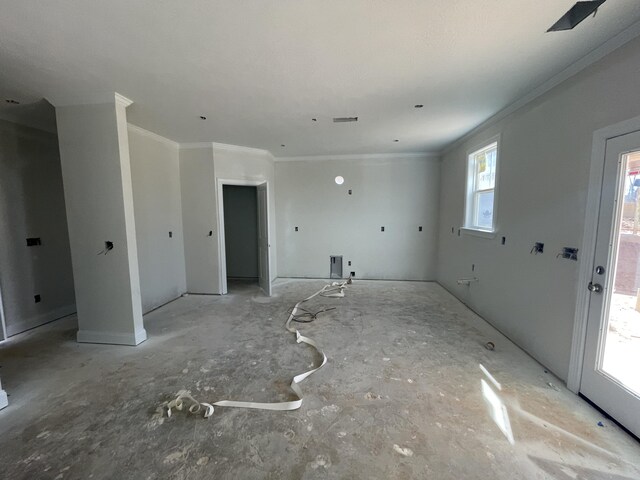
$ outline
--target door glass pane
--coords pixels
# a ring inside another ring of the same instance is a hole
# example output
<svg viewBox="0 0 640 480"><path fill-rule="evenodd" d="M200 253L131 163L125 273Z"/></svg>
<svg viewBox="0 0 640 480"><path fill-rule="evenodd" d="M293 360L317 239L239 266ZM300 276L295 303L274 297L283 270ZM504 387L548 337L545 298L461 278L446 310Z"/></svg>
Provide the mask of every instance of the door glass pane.
<svg viewBox="0 0 640 480"><path fill-rule="evenodd" d="M628 390L640 395L640 300L638 296L640 288L640 151L625 155L622 163L619 202L618 216L614 233L614 245L616 245L615 270L612 285L612 292L609 304L608 317L604 323L603 354L601 358L601 369L619 382Z"/></svg>
<svg viewBox="0 0 640 480"><path fill-rule="evenodd" d="M493 228L493 213L494 190L476 193L475 200L475 226L480 228L491 229Z"/></svg>

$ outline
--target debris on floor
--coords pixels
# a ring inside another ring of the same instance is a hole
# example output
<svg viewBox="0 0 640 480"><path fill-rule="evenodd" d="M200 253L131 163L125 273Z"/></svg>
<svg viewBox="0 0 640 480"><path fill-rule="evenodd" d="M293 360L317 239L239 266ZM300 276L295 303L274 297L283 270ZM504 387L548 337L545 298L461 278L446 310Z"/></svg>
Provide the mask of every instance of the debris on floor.
<svg viewBox="0 0 640 480"><path fill-rule="evenodd" d="M336 307L329 308L313 313L301 307L301 305L317 296L336 298L341 298L345 296L344 291L347 285L353 283L350 276L347 281L331 283L310 296L300 301L293 307L285 324L286 330L295 334L297 343L305 343L313 347L322 357L322 361L320 365L294 377L290 385L291 390L297 395L297 400L282 402L271 402L267 403L225 400L209 403L196 401L187 390L181 390L175 399L165 404L167 417L171 417L173 410L181 411L186 408L190 414L196 414L202 411L205 419L211 418L216 406L284 411L297 410L302 404L302 392L298 384L321 368L327 363L327 357L313 339L304 336L295 328L290 325L293 320L299 322L301 318L310 317L310 320L302 320L302 323L308 323L316 318L319 313L329 311Z"/></svg>
<svg viewBox="0 0 640 480"><path fill-rule="evenodd" d="M401 455L405 456L406 457L412 457L414 452L409 448L405 447L404 448L394 443L393 447L394 451L395 451Z"/></svg>

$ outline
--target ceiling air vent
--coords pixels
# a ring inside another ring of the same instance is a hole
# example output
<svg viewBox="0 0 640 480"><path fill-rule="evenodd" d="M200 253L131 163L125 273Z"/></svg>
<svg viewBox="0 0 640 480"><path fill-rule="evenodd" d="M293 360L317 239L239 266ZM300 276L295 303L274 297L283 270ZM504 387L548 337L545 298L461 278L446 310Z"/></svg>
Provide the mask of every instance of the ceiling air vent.
<svg viewBox="0 0 640 480"><path fill-rule="evenodd" d="M572 29L593 13L595 15L598 8L607 0L593 0L589 1L579 1L552 26L546 32L570 30Z"/></svg>
<svg viewBox="0 0 640 480"><path fill-rule="evenodd" d="M334 123L341 123L352 122L356 122L358 121L358 117L334 117L333 120Z"/></svg>

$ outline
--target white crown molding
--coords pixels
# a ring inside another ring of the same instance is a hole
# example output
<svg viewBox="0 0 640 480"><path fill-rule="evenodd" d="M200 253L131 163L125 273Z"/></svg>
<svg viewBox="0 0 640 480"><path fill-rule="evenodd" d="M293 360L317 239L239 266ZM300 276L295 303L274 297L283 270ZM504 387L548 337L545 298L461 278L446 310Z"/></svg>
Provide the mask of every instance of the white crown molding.
<svg viewBox="0 0 640 480"><path fill-rule="evenodd" d="M476 134L503 119L538 98L563 82L576 75L588 67L624 45L640 35L640 21L633 24L618 34L607 41L540 85L529 93L498 112L444 148L440 153L442 157L462 144Z"/></svg>
<svg viewBox="0 0 640 480"><path fill-rule="evenodd" d="M192 143L179 143L179 148L182 149L203 149L208 148L212 150L213 146L211 142L194 142Z"/></svg>
<svg viewBox="0 0 640 480"><path fill-rule="evenodd" d="M270 157L274 157L273 156L270 151L263 149L227 144L212 142L212 146L214 150L219 150L231 152L252 154L255 155L266 155Z"/></svg>
<svg viewBox="0 0 640 480"><path fill-rule="evenodd" d="M26 121L22 118L17 118L10 115L11 111L0 111L0 121L6 122L14 125L18 125L24 128L37 131L43 133L57 136L57 130L55 125L38 125L30 121Z"/></svg>
<svg viewBox="0 0 640 480"><path fill-rule="evenodd" d="M93 94L64 96L47 96L45 99L55 107L103 104L117 103L124 106L125 108L131 105L133 101L126 97L116 92L102 92Z"/></svg>
<svg viewBox="0 0 640 480"><path fill-rule="evenodd" d="M140 135L150 138L154 140L168 145L174 148L178 149L180 146L180 144L174 141L162 136L155 133L147 130L135 125L128 123L127 126L129 130L135 132Z"/></svg>
<svg viewBox="0 0 640 480"><path fill-rule="evenodd" d="M274 162L288 162L311 161L324 161L337 160L341 161L362 160L389 160L410 159L439 160L439 156L437 153L427 152L420 152L416 153L393 153L361 154L335 155L315 155L291 157L275 157Z"/></svg>
<svg viewBox="0 0 640 480"><path fill-rule="evenodd" d="M270 151L262 149L214 142L197 142L195 143L180 143L180 149L195 149L210 148L214 150L257 155L267 156L273 159L273 156Z"/></svg>
<svg viewBox="0 0 640 480"><path fill-rule="evenodd" d="M116 103L118 103L124 106L125 108L133 104L132 100L116 92L114 92L115 99Z"/></svg>

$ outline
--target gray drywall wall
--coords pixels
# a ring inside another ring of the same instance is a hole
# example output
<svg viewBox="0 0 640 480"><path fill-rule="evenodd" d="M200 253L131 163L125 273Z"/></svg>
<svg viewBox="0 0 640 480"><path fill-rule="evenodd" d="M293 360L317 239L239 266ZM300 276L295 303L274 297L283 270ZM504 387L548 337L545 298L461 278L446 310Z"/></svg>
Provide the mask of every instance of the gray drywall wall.
<svg viewBox="0 0 640 480"><path fill-rule="evenodd" d="M0 243L0 282L7 332L9 336L76 311L70 251L57 135L0 120ZM27 247L26 242L27 237L40 237L43 245ZM34 295L40 295L41 302L35 303Z"/></svg>
<svg viewBox="0 0 640 480"><path fill-rule="evenodd" d="M272 280L278 276L277 265L276 217L275 198L275 174L273 157L267 152L255 151L248 149L246 151L241 149L233 150L218 148L214 148L215 175L217 179L236 181L267 182L268 186L269 235L270 275Z"/></svg>
<svg viewBox="0 0 640 480"><path fill-rule="evenodd" d="M212 147L200 148L181 148L179 152L180 158L180 173L182 205L187 291L191 293L218 294L220 290L218 270L217 216L216 207L215 180Z"/></svg>
<svg viewBox="0 0 640 480"><path fill-rule="evenodd" d="M129 124L128 131L134 206L142 304L143 312L147 312L176 298L186 292L186 280L183 235L179 155L178 144Z"/></svg>
<svg viewBox="0 0 640 480"><path fill-rule="evenodd" d="M184 145L180 147L180 164L187 289L191 293L217 294L221 292L219 262L218 201L218 180L262 182L269 182L269 193L271 277L276 278L275 236L274 166L272 156L266 152L233 147L229 148L219 147L214 144L192 146ZM213 236L207 236L210 230Z"/></svg>
<svg viewBox="0 0 640 480"><path fill-rule="evenodd" d="M342 255L344 276L354 270L356 278L414 280L434 280L436 275L436 251L439 180L439 162L437 158L406 156L399 155L395 158L374 156L350 159L283 161L276 161L276 195L279 277L329 277L329 255ZM344 184L336 185L334 178L339 175L344 177Z"/></svg>
<svg viewBox="0 0 640 480"><path fill-rule="evenodd" d="M256 187L246 186L224 185L223 190L224 220L227 276L235 278L258 278L258 245L257 194Z"/></svg>
<svg viewBox="0 0 640 480"><path fill-rule="evenodd" d="M130 162L125 105L118 100L110 103L56 106L56 113L67 215L79 324L78 341L86 342L136 345L147 338L143 325ZM97 254L104 250L106 241L113 241L114 248L106 254Z"/></svg>
<svg viewBox="0 0 640 480"><path fill-rule="evenodd" d="M587 287L576 284L580 257L578 262L555 258L563 246L582 247L593 131L640 114L638 83L640 76L640 39L636 39L497 123L482 130L447 153L442 160L441 182L438 277L439 282L561 378L567 380L577 289ZM498 232L494 239L481 238L463 233L459 237L456 230L463 224L466 153L496 134L501 135L496 219ZM468 287L456 285L457 278L473 276L480 280ZM544 242L544 253L540 255L529 254L534 242ZM501 236L507 240L501 246Z"/></svg>

